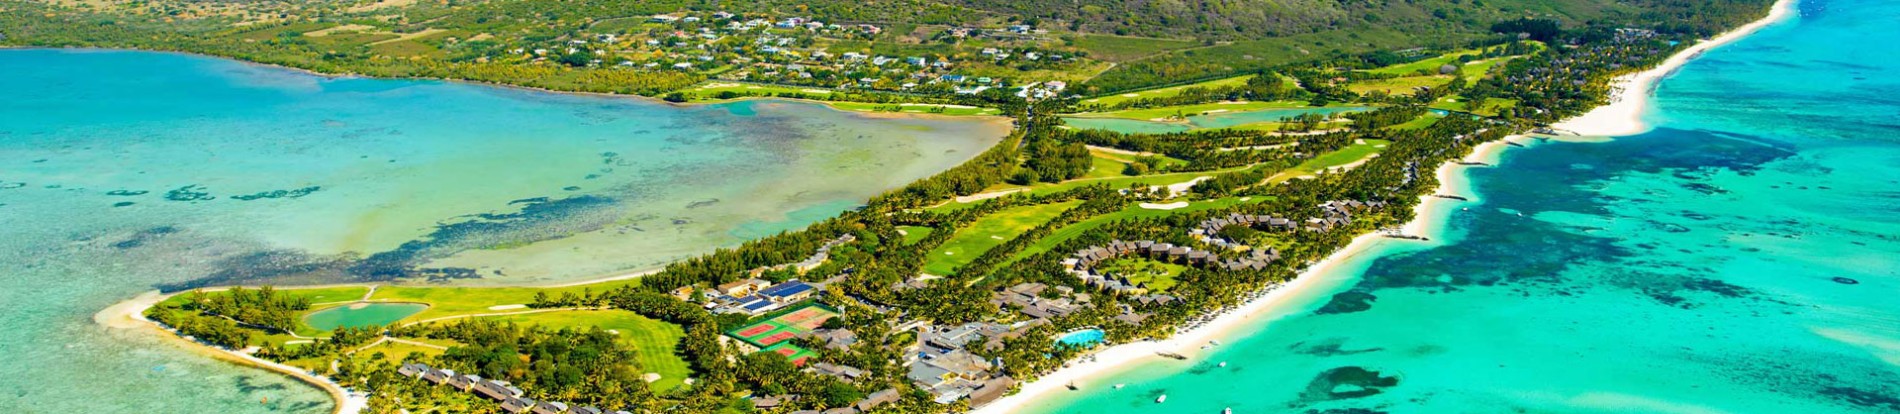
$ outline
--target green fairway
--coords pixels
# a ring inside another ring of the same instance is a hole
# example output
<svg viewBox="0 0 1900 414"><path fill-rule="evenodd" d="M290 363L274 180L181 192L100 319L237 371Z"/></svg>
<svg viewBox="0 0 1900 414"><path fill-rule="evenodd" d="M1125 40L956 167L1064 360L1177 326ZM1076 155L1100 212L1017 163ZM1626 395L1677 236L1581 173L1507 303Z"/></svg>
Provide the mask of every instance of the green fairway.
<svg viewBox="0 0 1900 414"><path fill-rule="evenodd" d="M1267 178L1268 183L1276 183L1303 176L1312 175L1324 170L1350 164L1367 159L1382 150L1390 142L1383 140L1373 140L1369 139L1332 152L1327 153L1306 161L1292 168Z"/></svg>
<svg viewBox="0 0 1900 414"><path fill-rule="evenodd" d="M1255 75L1244 75L1235 77L1219 79L1184 85L1147 90L1128 92L1084 99L1080 103L1084 105L1095 104L1110 106L1135 99L1163 97L1169 97L1179 95L1181 91L1188 88L1201 87L1231 86L1242 85Z"/></svg>
<svg viewBox="0 0 1900 414"><path fill-rule="evenodd" d="M1392 95L1409 95L1416 92L1416 88L1423 87L1435 88L1446 84L1454 78L1449 75L1432 75L1428 76L1412 76L1356 82L1348 85L1348 89L1356 93L1367 93L1375 91L1383 91Z"/></svg>
<svg viewBox="0 0 1900 414"><path fill-rule="evenodd" d="M1496 98L1487 99L1480 108L1471 108L1469 102L1461 96L1452 94L1433 103L1429 108L1461 112L1466 112L1486 116L1496 116L1499 110L1505 108L1514 108L1518 102L1514 99Z"/></svg>
<svg viewBox="0 0 1900 414"><path fill-rule="evenodd" d="M373 301L417 302L430 304L431 308L403 320L410 322L459 315L507 312L519 312L526 309L499 310L489 309L496 306L532 304L536 293L544 292L553 297L569 292L578 294L587 289L597 292L603 292L623 286L637 284L637 278L577 286L553 288L523 287L379 287L372 297Z"/></svg>
<svg viewBox="0 0 1900 414"><path fill-rule="evenodd" d="M1477 55L1481 51L1468 49L1448 53L1435 57L1413 62L1388 66L1368 70L1364 72L1410 76L1415 75L1422 70L1432 74L1437 74L1440 67L1446 64L1451 64L1459 66L1463 66L1459 59L1464 56Z"/></svg>
<svg viewBox="0 0 1900 414"><path fill-rule="evenodd" d="M1124 173L1128 165L1127 162L1106 156L1100 151L1091 150L1092 158L1091 169L1084 175L1080 178L1087 179L1124 177L1129 176Z"/></svg>
<svg viewBox="0 0 1900 414"><path fill-rule="evenodd" d="M1427 128L1441 120L1443 116L1428 114L1419 117L1407 122L1391 126L1386 128L1401 130L1414 130Z"/></svg>
<svg viewBox="0 0 1900 414"><path fill-rule="evenodd" d="M1204 115L1213 113L1238 112L1273 109L1310 108L1310 103L1303 101L1272 101L1262 102L1213 103L1126 110L1118 111L1075 114L1074 117L1083 118L1114 118L1140 120L1150 120L1164 118ZM1333 105L1342 107L1351 105Z"/></svg>
<svg viewBox="0 0 1900 414"><path fill-rule="evenodd" d="M597 311L569 311L484 317L493 320L511 322L526 325L538 325L554 329L569 328L584 330L596 327L614 333L636 350L641 372L660 373L661 379L651 384L654 390L667 390L679 386L683 380L692 374L688 365L675 351L678 343L685 333L680 326L656 320L623 310L601 310Z"/></svg>
<svg viewBox="0 0 1900 414"><path fill-rule="evenodd" d="M898 226L897 228L903 232L902 244L909 245L914 244L929 236L935 229L931 227L915 226Z"/></svg>
<svg viewBox="0 0 1900 414"><path fill-rule="evenodd" d="M445 350L399 342L385 341L376 345L358 350L351 356L360 362L371 361L378 352L383 354L382 360L389 361L401 361L410 354L432 355L441 355Z"/></svg>
<svg viewBox="0 0 1900 414"><path fill-rule="evenodd" d="M923 272L941 276L954 274L956 269L970 262L983 253L1008 241L1025 231L1051 220L1063 211L1080 204L1080 200L1058 203L1013 207L983 217L961 229L941 246L927 254Z"/></svg>

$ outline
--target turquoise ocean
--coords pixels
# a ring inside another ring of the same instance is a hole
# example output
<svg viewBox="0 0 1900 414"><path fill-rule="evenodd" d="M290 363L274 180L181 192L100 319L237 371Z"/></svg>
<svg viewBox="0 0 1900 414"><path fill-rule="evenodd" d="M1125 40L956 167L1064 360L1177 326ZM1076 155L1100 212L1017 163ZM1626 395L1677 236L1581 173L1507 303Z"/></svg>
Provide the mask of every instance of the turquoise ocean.
<svg viewBox="0 0 1900 414"><path fill-rule="evenodd" d="M1878 0L1801 0L1798 15L1699 57L1662 82L1647 118L1657 130L1602 142L1525 141L1530 148L1511 148L1496 167L1464 169L1477 198L1452 210L1445 234L1430 243L1388 239L1343 264L1261 322L1237 329L1233 338L1187 362L1160 359L1087 380L1084 389L1034 401L1027 411L1039 413L1257 413L1488 413L1511 412L1562 413L1865 413L1900 412L1900 47L1900 3Z"/></svg>
<svg viewBox="0 0 1900 414"><path fill-rule="evenodd" d="M93 313L144 291L233 283L327 283L399 279L468 285L537 284L582 280L638 271L831 217L885 191L959 164L994 144L1008 131L1007 122L960 119L877 118L784 100L679 107L621 97L571 95L449 82L325 77L220 59L165 53L71 50L0 50L0 276L0 355L0 411L148 413L328 412L333 404L316 389L267 372L214 361L145 334L109 330L93 322Z"/></svg>

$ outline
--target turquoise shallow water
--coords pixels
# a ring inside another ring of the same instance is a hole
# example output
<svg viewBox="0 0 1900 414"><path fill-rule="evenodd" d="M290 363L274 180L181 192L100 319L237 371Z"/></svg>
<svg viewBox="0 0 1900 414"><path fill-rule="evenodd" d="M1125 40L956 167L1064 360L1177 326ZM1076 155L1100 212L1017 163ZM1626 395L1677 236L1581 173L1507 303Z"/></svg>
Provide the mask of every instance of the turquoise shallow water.
<svg viewBox="0 0 1900 414"><path fill-rule="evenodd" d="M757 101L681 108L625 98L568 95L444 82L317 77L292 71L187 55L118 51L0 50L0 167L0 303L8 307L0 325L0 349L14 362L0 365L0 412L324 412L331 404L315 390L276 376L198 357L149 337L104 329L90 321L95 312L143 291L242 281L337 282L409 277L456 277L460 284L511 284L568 281L642 269L830 217L878 193L958 164L996 142L1008 129L1003 123L937 119L874 119L804 103Z"/></svg>
<svg viewBox="0 0 1900 414"><path fill-rule="evenodd" d="M1465 170L1479 199L1450 214L1449 233L1432 243L1389 240L1352 259L1262 324L1246 327L1209 354L1184 363L1162 360L1087 381L1091 384L1127 383L1127 388L1094 387L1037 401L1029 412L1237 412L1662 412L1855 413L1900 411L1900 218L1900 57L1900 33L1900 4L1870 0L1807 1L1798 16L1693 61L1661 85L1651 119L1659 130L1600 143L1543 142L1505 153L1499 167ZM1165 405L1152 403L1160 392L1170 396Z"/></svg>

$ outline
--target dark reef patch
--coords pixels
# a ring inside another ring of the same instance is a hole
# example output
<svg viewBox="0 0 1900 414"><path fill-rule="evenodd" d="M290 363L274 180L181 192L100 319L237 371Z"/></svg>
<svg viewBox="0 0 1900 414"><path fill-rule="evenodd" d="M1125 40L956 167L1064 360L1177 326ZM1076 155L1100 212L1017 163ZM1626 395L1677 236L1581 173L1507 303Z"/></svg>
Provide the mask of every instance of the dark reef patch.
<svg viewBox="0 0 1900 414"><path fill-rule="evenodd" d="M1825 388L1818 393L1822 395L1829 396L1841 401L1864 407L1894 412L1900 412L1900 397L1851 387L1834 386Z"/></svg>
<svg viewBox="0 0 1900 414"><path fill-rule="evenodd" d="M193 184L168 191L165 196L166 199L172 201L203 201L215 199L216 197L205 191L207 189L197 184Z"/></svg>
<svg viewBox="0 0 1900 414"><path fill-rule="evenodd" d="M276 383L258 384L251 376L240 376L235 379L235 386L241 393L250 394L262 391L279 391L288 389L288 387L281 383Z"/></svg>
<svg viewBox="0 0 1900 414"><path fill-rule="evenodd" d="M1379 372L1355 366L1347 366L1328 370L1315 377L1301 394L1301 402L1311 403L1347 399L1360 398L1380 394L1383 389L1398 385L1399 379L1395 376L1384 376Z"/></svg>
<svg viewBox="0 0 1900 414"><path fill-rule="evenodd" d="M1833 277L1831 280L1837 283L1845 285L1856 285L1860 283L1858 280L1850 278L1844 277Z"/></svg>
<svg viewBox="0 0 1900 414"><path fill-rule="evenodd" d="M1315 314L1340 314L1366 311L1370 309L1373 301L1377 299L1375 295L1368 293L1356 291L1348 291L1334 295L1329 302L1316 311Z"/></svg>
<svg viewBox="0 0 1900 414"><path fill-rule="evenodd" d="M149 191L141 190L112 190L105 193L110 196L135 196L147 194L149 193Z"/></svg>
<svg viewBox="0 0 1900 414"><path fill-rule="evenodd" d="M1323 357L1350 355L1382 351L1383 348L1372 348L1352 350L1343 349L1346 338L1340 337L1321 339L1314 343L1309 344L1303 341L1289 345L1288 349L1295 353Z"/></svg>
<svg viewBox="0 0 1900 414"><path fill-rule="evenodd" d="M125 239L114 243L111 246L118 249L129 249L142 246L147 242L168 235L178 232L177 228L170 226L160 226L139 231Z"/></svg>
<svg viewBox="0 0 1900 414"><path fill-rule="evenodd" d="M264 250L228 257L216 263L217 271L195 280L157 286L164 291L178 291L200 287L239 284L298 284L385 281L399 279L441 280L480 277L474 269L451 267L422 267L425 263L463 251L499 245L532 243L600 229L611 224L619 212L613 199L597 196L578 196L560 199L541 198L517 200L509 204L522 206L519 212L478 214L439 224L429 235L403 243L394 249L360 257L354 254L319 256L298 251L280 250Z"/></svg>
<svg viewBox="0 0 1900 414"><path fill-rule="evenodd" d="M1385 414L1389 412L1365 408L1332 408L1334 409L1316 410L1307 410L1303 413L1312 414Z"/></svg>
<svg viewBox="0 0 1900 414"><path fill-rule="evenodd" d="M299 198L310 194L320 190L321 186L310 186L291 190L276 190L266 191L245 195L232 196L231 198L243 201L247 201L260 199Z"/></svg>

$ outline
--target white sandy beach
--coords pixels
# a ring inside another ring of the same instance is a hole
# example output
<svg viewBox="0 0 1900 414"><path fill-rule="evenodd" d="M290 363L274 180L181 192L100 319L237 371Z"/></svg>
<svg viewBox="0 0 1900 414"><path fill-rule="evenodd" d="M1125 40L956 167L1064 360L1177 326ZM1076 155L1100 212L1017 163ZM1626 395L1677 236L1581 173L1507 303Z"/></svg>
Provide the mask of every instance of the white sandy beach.
<svg viewBox="0 0 1900 414"><path fill-rule="evenodd" d="M1648 131L1652 128L1642 118L1655 89L1660 81L1705 51L1732 42L1795 13L1795 0L1778 0L1772 7L1768 15L1762 19L1754 21L1708 40L1700 42L1670 57L1656 67L1645 71L1618 77L1612 83L1611 103L1596 108L1582 115L1553 124L1552 128L1584 135L1604 136L1631 135Z"/></svg>
<svg viewBox="0 0 1900 414"><path fill-rule="evenodd" d="M1157 352L1172 352L1193 358L1199 347L1213 339L1231 339L1236 328L1258 324L1289 297L1294 297L1348 258L1364 253L1384 236L1366 233L1357 237L1348 245L1302 272L1294 279L1268 293L1220 315L1208 323L1161 341L1146 341L1116 345L1092 354L1092 361L1075 363L1022 385L1020 391L973 410L974 414L1002 414L1020 411L1036 398L1063 390L1071 383L1099 386L1108 384L1088 384L1089 379L1128 368L1139 362L1168 360ZM1656 68L1616 79L1614 87L1618 92L1614 103L1560 123L1555 127L1586 135L1626 135L1645 131L1649 128L1640 118L1648 103L1649 93L1659 80L1709 48L1730 42L1792 14L1794 0L1778 0L1769 15L1710 40L1701 42L1670 57ZM1447 219L1456 207L1468 202L1428 196L1415 207L1415 218L1402 227L1402 233L1436 239L1443 236ZM1440 184L1432 193L1477 199L1461 169L1477 167L1448 161L1435 171ZM1512 135L1501 140L1479 144L1461 161L1497 165L1510 140L1523 140L1524 136Z"/></svg>

